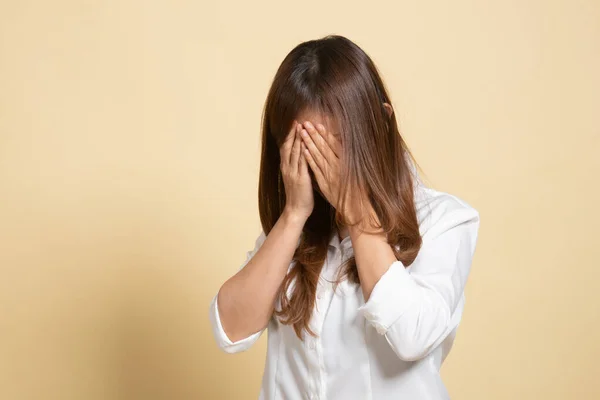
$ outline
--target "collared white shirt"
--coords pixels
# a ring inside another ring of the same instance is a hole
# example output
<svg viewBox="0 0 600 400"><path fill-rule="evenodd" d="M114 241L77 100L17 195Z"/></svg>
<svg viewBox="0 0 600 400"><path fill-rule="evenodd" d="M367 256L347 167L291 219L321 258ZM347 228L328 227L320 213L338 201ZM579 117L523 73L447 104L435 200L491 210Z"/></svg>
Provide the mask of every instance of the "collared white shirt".
<svg viewBox="0 0 600 400"><path fill-rule="evenodd" d="M452 346L465 304L464 289L470 269L479 229L479 214L473 207L455 196L416 184L415 201L423 244L415 261L406 269L400 260L393 262L374 287L366 304L360 286L343 280L334 294L332 281L340 264L354 253L349 235L340 242L337 232L332 236L317 291L316 305L309 323L316 336L305 335L305 341L300 340L291 326L282 324L273 316L267 327L268 334L267 355L259 400L435 400L450 399L438 371ZM246 350L259 338L263 330L232 343L221 326L216 294L210 305L209 313L215 339L219 347L226 352L234 353ZM256 240L254 249L247 252L242 269L265 241L265 234L261 231Z"/></svg>

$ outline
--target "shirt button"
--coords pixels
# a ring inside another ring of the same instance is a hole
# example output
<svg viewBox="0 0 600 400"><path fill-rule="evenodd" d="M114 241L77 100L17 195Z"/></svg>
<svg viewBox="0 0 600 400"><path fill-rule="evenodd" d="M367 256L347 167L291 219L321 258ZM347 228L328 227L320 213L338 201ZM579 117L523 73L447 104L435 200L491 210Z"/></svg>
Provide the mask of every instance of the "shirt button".
<svg viewBox="0 0 600 400"><path fill-rule="evenodd" d="M312 351L313 350L316 348L316 345L314 341L315 340L311 340L309 343L309 347Z"/></svg>

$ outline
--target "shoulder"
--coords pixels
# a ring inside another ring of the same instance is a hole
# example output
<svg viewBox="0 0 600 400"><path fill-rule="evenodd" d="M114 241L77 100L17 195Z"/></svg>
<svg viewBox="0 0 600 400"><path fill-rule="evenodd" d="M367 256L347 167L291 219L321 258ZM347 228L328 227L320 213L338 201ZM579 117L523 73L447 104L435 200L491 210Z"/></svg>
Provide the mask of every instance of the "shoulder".
<svg viewBox="0 0 600 400"><path fill-rule="evenodd" d="M436 237L445 232L459 226L468 226L470 233L476 236L479 225L479 212L471 205L464 200L455 195L430 188L421 184L416 186L415 191L415 206L419 223L420 233L424 240Z"/></svg>

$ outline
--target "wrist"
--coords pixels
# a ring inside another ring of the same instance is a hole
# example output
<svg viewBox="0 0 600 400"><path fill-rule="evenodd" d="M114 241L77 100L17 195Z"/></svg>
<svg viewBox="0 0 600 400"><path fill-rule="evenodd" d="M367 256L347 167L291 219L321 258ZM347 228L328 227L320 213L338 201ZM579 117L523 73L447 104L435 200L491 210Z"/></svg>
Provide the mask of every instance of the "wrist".
<svg viewBox="0 0 600 400"><path fill-rule="evenodd" d="M306 222L308 216L293 210L287 209L289 208L284 208L280 218L283 220L286 226L298 226L302 228Z"/></svg>
<svg viewBox="0 0 600 400"><path fill-rule="evenodd" d="M372 207L369 207L367 212L363 213L361 219L358 223L351 225L350 233L356 235L360 233L367 233L373 235L379 235L383 233L383 229L380 225L380 221L376 213Z"/></svg>

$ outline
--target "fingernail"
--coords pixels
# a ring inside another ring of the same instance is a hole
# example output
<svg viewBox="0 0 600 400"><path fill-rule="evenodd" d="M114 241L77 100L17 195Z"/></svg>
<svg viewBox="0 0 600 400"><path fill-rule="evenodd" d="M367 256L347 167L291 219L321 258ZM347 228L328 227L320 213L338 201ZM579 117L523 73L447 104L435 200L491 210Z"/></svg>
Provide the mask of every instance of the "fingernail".
<svg viewBox="0 0 600 400"><path fill-rule="evenodd" d="M312 124L308 121L307 120L304 124L306 127L311 128L312 128Z"/></svg>
<svg viewBox="0 0 600 400"><path fill-rule="evenodd" d="M306 130L302 130L301 132L302 136L307 137L308 135L307 131Z"/></svg>

